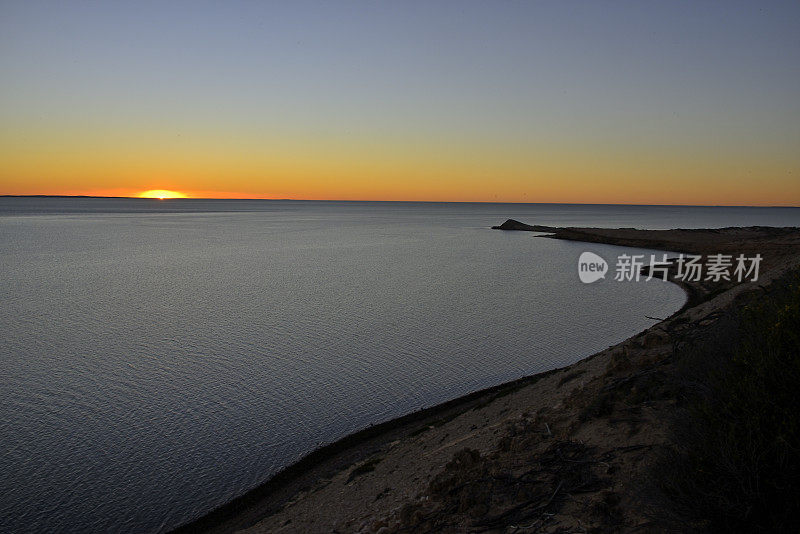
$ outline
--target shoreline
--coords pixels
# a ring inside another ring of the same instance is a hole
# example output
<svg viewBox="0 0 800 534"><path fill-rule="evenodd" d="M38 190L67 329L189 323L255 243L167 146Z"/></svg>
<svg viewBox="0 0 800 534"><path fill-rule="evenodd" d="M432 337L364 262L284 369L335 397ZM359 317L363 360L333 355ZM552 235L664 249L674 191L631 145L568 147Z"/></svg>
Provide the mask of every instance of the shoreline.
<svg viewBox="0 0 800 534"><path fill-rule="evenodd" d="M284 494L305 490L311 483L331 472L340 470L360 461L388 442L410 436L430 426L437 426L473 408L480 407L549 376L568 369L570 365L519 378L473 392L448 401L379 423L348 435L314 450L278 472L265 482L193 521L168 532L176 534L199 532L232 532L249 526L251 517L281 507L290 496ZM280 503L268 504L261 502L265 497L279 495ZM256 513L249 508L260 503L263 507ZM353 452L354 447L364 448L364 451ZM590 354L584 361L595 356Z"/></svg>
<svg viewBox="0 0 800 534"><path fill-rule="evenodd" d="M669 317L617 344L568 366L550 370L484 389L363 429L316 449L299 460L283 469L266 481L243 495L172 531L176 533L191 532L231 532L252 527L269 518L291 502L325 481L397 443L403 443L431 429L442 427L469 411L477 411L549 377L563 375L562 380L600 355L615 353L636 338L646 345L650 334L665 330L668 322L732 289L734 284L717 285L688 283L675 279L674 267L670 272L670 281L681 287L686 295L686 303ZM786 228L736 228L716 230L650 230L536 227L508 228L514 230L545 231L549 234L540 237L699 254L723 253L734 249L746 252L750 246L742 246L744 239L775 252L764 269L776 269L783 260L793 255L783 250L786 239L797 239L798 230ZM355 469L348 478L349 485Z"/></svg>

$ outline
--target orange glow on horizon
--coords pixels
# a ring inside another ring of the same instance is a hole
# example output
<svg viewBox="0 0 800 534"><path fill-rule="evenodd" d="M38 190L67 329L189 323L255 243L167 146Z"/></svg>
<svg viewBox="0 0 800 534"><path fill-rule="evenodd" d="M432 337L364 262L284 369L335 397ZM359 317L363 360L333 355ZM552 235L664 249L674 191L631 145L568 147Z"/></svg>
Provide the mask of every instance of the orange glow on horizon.
<svg viewBox="0 0 800 534"><path fill-rule="evenodd" d="M180 142L143 131L135 137L125 130L110 140L92 132L79 136L64 129L42 131L20 122L0 133L0 194L84 195L117 197L411 201L623 204L800 206L799 160L784 145L707 149L697 147L670 146L671 153L645 140L638 144L626 139L571 139L471 138L446 140L431 137L353 138L260 135L239 146L205 133L182 137ZM160 190L175 194L153 193Z"/></svg>
<svg viewBox="0 0 800 534"><path fill-rule="evenodd" d="M664 205L798 207L800 197L791 194L780 201L775 201L769 189L761 199L751 194L748 198L743 191L734 188L727 192L720 187L715 195L695 195L696 191L690 190L682 194L675 190L672 195L663 195L655 202L652 192L644 187L639 190L625 191L618 187L603 192L586 187L580 196L568 193L552 185L548 188L543 184L537 192L528 194L499 189L498 194L483 191L477 194L460 191L458 195L447 190L427 192L397 191L385 192L378 190L365 194L352 188L337 191L333 188L320 191L308 189L293 191L284 190L272 193L250 192L243 189L238 191L198 190L186 189L182 191L166 190L150 190L144 191L124 188L104 189L32 189L0 191L0 194L24 195L84 196L117 198L168 199L253 199L274 200L278 199L352 201L475 202L578 204L639 205Z"/></svg>
<svg viewBox="0 0 800 534"><path fill-rule="evenodd" d="M161 200L165 199L180 198L188 198L188 195L180 192L168 190L156 189L158 190L150 190L142 192L138 196L142 198L160 199Z"/></svg>

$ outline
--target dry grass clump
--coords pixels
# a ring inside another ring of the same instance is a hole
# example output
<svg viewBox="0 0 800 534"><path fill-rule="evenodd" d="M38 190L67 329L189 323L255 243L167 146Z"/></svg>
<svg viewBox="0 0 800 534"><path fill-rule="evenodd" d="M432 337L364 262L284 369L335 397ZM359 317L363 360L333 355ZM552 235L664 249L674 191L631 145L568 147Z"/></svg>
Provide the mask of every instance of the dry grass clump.
<svg viewBox="0 0 800 534"><path fill-rule="evenodd" d="M546 521L560 510L567 500L578 494L600 491L607 483L597 475L595 467L601 462L594 455L594 450L580 443L568 441L555 441L540 454L531 454L529 460L522 468L504 462L505 455L484 455L473 449L466 448L456 452L440 473L433 477L426 492L417 502L406 504L397 515L397 522L394 526L397 532L430 532L501 529L513 525ZM616 502L614 497L609 497L605 509L595 511L603 522L614 522Z"/></svg>
<svg viewBox="0 0 800 534"><path fill-rule="evenodd" d="M681 521L685 530L720 532L794 532L800 523L800 418L797 411L800 404L800 274L796 271L770 287L767 294L753 299L682 345L677 355L682 406L673 423L675 448L666 454L656 472L666 495L677 508L676 521Z"/></svg>

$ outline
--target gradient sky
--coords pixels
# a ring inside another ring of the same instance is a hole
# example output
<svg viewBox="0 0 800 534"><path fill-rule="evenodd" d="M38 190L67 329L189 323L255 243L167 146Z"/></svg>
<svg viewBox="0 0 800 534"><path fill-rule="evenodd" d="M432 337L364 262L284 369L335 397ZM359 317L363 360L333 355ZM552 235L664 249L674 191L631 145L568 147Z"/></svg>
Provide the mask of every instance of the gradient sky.
<svg viewBox="0 0 800 534"><path fill-rule="evenodd" d="M215 197L687 204L800 205L800 2L534 2L409 1L405 2L81 2L5 1L0 6L0 194L87 194L134 195L151 188Z"/></svg>

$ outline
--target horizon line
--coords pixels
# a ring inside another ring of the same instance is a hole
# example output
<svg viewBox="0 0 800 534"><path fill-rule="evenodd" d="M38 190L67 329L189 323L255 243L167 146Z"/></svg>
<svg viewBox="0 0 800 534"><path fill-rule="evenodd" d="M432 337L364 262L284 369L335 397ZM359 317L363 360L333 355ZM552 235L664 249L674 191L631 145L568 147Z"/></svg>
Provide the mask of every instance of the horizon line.
<svg viewBox="0 0 800 534"><path fill-rule="evenodd" d="M398 203L428 203L451 204L509 204L532 205L575 205L598 206L631 206L654 207L709 207L752 208L800 208L800 205L769 205L709 204L657 204L635 203L608 203L586 202L525 202L503 201L468 201L424 200L376 200L354 199L325 199L303 198L266 198L244 197L237 198L205 197L159 198L152 198L133 196L77 195L50 194L0 194L0 198L77 198L100 199L119 199L164 202L169 201L220 200L277 201L310 202L353 202Z"/></svg>

